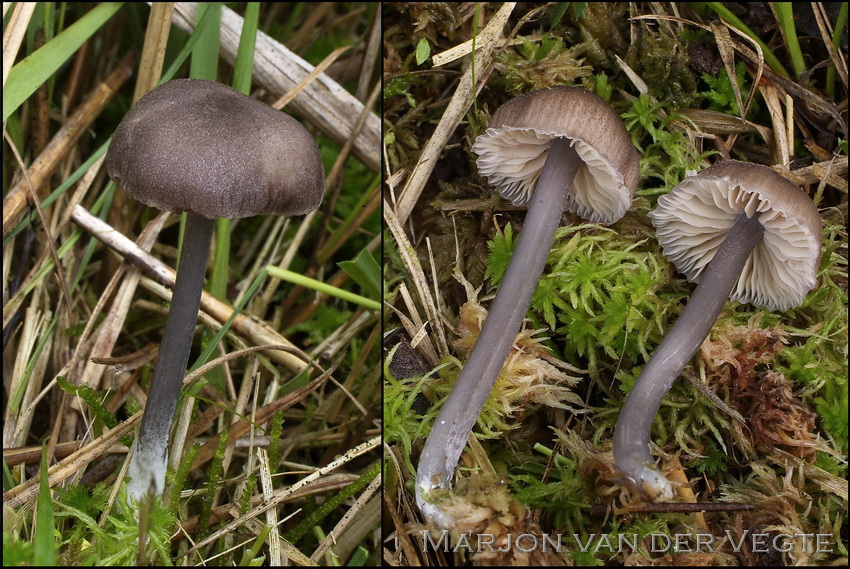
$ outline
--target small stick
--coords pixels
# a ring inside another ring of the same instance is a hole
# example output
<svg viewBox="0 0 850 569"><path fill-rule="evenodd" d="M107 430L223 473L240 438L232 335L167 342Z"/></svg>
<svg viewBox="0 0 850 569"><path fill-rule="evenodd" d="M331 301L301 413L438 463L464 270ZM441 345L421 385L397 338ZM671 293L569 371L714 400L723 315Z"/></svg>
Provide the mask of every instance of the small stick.
<svg viewBox="0 0 850 569"><path fill-rule="evenodd" d="M660 503L656 504L646 503L642 503L632 506L626 506L625 511L629 513L683 513L736 511L752 511L754 506L742 503L702 502L696 502L694 503ZM612 508L611 504L598 504L591 507L591 515L596 516L602 516L612 513L625 513L621 510Z"/></svg>
<svg viewBox="0 0 850 569"><path fill-rule="evenodd" d="M141 248L128 238L113 228L108 223L93 215L80 205L76 205L73 211L72 218L77 224L160 284L167 287L173 287L177 272ZM238 315L232 325L232 329L258 345L268 344L285 345L304 357L299 357L287 352L279 351L269 352L268 356L295 373L303 371L307 366L310 357L299 350L289 341L275 331L244 315ZM201 308L221 323L227 322L234 309L203 290L201 298Z"/></svg>

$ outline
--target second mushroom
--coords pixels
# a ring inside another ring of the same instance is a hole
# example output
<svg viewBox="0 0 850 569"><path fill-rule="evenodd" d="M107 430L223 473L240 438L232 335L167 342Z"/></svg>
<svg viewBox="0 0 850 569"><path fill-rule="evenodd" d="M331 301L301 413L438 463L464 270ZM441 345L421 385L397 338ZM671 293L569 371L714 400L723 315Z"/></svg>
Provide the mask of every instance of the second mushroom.
<svg viewBox="0 0 850 569"><path fill-rule="evenodd" d="M504 364L520 327L545 264L558 226L565 209L596 223L614 223L628 210L639 179L639 157L619 116L607 103L589 91L570 87L555 87L517 97L502 105L493 116L485 133L479 137L473 147L480 173L504 196L515 204L529 207L513 256L477 341L450 394L443 405L423 449L417 471L416 494L419 507L433 525L449 529L453 522L440 508L432 492L437 489L450 488L461 452Z"/></svg>
<svg viewBox="0 0 850 569"><path fill-rule="evenodd" d="M675 495L672 485L656 466L650 451L650 429L664 396L705 339L725 302L729 299L782 311L798 306L815 284L821 253L821 220L815 205L801 189L768 167L730 160L715 165L697 175L686 179L658 201L658 206L650 215L665 254L690 281L699 283L682 314L665 336L629 393L615 428L614 439L614 459L617 467L638 491L651 501L671 501Z"/></svg>

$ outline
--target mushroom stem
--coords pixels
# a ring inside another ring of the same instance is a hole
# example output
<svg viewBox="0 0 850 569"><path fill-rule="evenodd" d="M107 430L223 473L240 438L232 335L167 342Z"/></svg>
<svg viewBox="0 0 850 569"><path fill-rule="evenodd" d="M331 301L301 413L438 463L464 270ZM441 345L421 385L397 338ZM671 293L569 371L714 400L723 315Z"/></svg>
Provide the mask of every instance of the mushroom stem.
<svg viewBox="0 0 850 569"><path fill-rule="evenodd" d="M670 483L657 468L650 452L650 432L654 418L660 407L662 399L684 367L692 358L707 335L743 270L753 249L762 239L764 228L756 216L750 218L742 212L707 267L685 310L665 336L629 393L615 428L613 453L616 466L645 496L654 501L670 501L673 497L673 489Z"/></svg>
<svg viewBox="0 0 850 569"><path fill-rule="evenodd" d="M531 200L517 245L484 325L468 360L459 375L435 422L423 449L417 473L416 496L421 509L434 522L445 527L449 523L443 512L429 503L428 494L432 489L451 487L456 465L470 433L504 364L518 332L545 264L562 214L565 208L567 192L582 162L569 139L555 138L552 143Z"/></svg>
<svg viewBox="0 0 850 569"><path fill-rule="evenodd" d="M128 486L128 495L138 500L150 491L156 496L163 491L166 469L168 440L188 361L196 324L212 234L216 221L188 212L179 264L170 307L156 367L147 400L134 453L127 471L132 480Z"/></svg>

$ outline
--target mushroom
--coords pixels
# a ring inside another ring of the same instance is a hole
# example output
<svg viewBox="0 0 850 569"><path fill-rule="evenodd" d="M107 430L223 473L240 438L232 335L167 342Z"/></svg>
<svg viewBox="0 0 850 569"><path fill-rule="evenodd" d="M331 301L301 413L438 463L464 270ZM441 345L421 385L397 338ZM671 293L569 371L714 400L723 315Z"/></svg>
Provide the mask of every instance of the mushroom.
<svg viewBox="0 0 850 569"><path fill-rule="evenodd" d="M653 501L670 501L674 496L671 484L657 468L650 453L650 429L664 395L703 342L727 298L782 311L798 306L815 285L821 252L821 220L815 205L801 189L768 167L731 160L716 164L698 175L687 178L659 200L657 207L650 215L664 253L691 282L699 283L682 314L665 336L629 393L614 430L614 458L616 466L645 497Z"/></svg>
<svg viewBox="0 0 850 569"><path fill-rule="evenodd" d="M493 116L485 133L478 137L472 148L477 155L479 171L504 196L517 205L528 205L528 211L516 248L478 339L450 394L443 405L423 449L417 471L416 494L420 509L436 526L451 527L451 520L433 501L432 490L451 487L454 471L469 434L506 360L544 267L563 212L569 210L593 222L612 223L620 218L629 207L639 178L639 157L619 116L607 103L592 93L578 88L554 87L517 97L502 105Z"/></svg>
<svg viewBox="0 0 850 569"><path fill-rule="evenodd" d="M163 492L167 458L167 443L188 360L198 312L215 218L241 218L268 213L289 216L307 213L319 207L325 190L324 169L318 149L310 133L295 119L216 81L180 79L167 82L142 97L123 119L113 137L107 155L107 170L111 178L136 200L161 210L188 213L173 295L157 363L128 474L131 478L127 495L137 500L149 492L157 495Z"/></svg>

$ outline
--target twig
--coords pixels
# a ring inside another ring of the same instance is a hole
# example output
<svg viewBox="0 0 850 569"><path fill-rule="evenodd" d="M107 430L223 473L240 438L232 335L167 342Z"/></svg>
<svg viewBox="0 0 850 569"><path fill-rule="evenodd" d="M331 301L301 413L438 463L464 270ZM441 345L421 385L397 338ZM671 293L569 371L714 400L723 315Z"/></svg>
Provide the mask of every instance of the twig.
<svg viewBox="0 0 850 569"><path fill-rule="evenodd" d="M752 511L755 507L749 504L737 503L707 502L698 502L694 503L661 503L657 504L643 503L627 506L624 510L614 509L610 504L600 504L594 505L591 509L591 515L596 516L601 516L613 513L680 513L712 512L739 511Z"/></svg>
<svg viewBox="0 0 850 569"><path fill-rule="evenodd" d="M466 71L460 80L454 94L436 128L434 134L427 143L395 206L394 212L400 224L404 224L413 210L448 140L454 133L462 118L472 103L475 95L486 83L488 71L492 62L492 53L498 42L503 28L515 6L516 2L505 2L477 38L475 61ZM473 85L473 69L477 75Z"/></svg>
<svg viewBox="0 0 850 569"><path fill-rule="evenodd" d="M149 275L158 283L167 287L173 287L176 272L172 269L139 247L135 243L100 219L90 213L78 204L74 209L72 217L76 223L101 241L107 246ZM234 320L232 328L256 344L280 344L289 347L289 352L279 351L271 352L269 356L297 374L306 368L309 357L278 333L261 322L240 314ZM224 323L232 316L233 308L204 291L201 300L201 308L220 322Z"/></svg>
<svg viewBox="0 0 850 569"><path fill-rule="evenodd" d="M382 437L376 437L353 448L340 457L297 482L278 494L272 499L255 508L243 516L233 521L196 544L178 557L183 557L196 551L263 513L268 509L276 507L292 494L296 492L313 481L358 457L379 447Z"/></svg>

